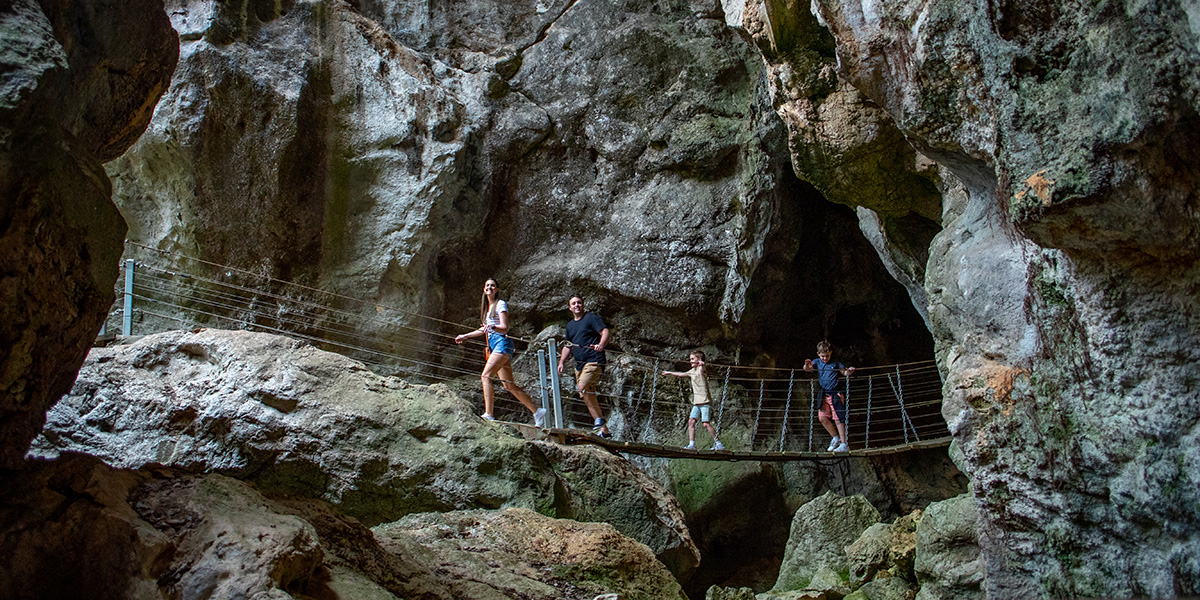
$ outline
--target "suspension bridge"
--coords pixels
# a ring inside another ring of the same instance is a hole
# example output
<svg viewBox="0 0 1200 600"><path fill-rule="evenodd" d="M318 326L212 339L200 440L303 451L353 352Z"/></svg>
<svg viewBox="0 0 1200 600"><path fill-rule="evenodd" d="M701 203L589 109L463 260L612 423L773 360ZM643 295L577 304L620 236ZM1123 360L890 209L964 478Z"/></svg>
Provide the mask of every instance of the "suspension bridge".
<svg viewBox="0 0 1200 600"><path fill-rule="evenodd" d="M949 434L940 413L942 382L934 361L882 366L861 366L845 381L849 452L823 451L829 436L817 420L820 388L813 373L797 369L707 363L712 394L712 423L727 450L685 450L687 417L692 405L689 382L660 374L686 362L686 355L667 359L608 348L609 363L597 394L617 439L605 439L591 433L591 418L569 382L558 380L556 339L525 339L509 335L519 346L513 362L515 381L550 410L552 425L540 429L526 424L530 413L497 384L496 419L528 438L547 439L566 444L589 443L622 453L671 458L771 461L838 459L847 456L878 456L949 445ZM109 340L118 329L125 337L197 327L252 330L286 335L359 360L377 372L426 383L442 383L483 400L477 379L483 364L483 344L454 344L455 335L477 328L476 317L454 322L332 291L276 279L270 276L128 241L114 304L100 339ZM706 440L708 433L697 426L697 441Z"/></svg>

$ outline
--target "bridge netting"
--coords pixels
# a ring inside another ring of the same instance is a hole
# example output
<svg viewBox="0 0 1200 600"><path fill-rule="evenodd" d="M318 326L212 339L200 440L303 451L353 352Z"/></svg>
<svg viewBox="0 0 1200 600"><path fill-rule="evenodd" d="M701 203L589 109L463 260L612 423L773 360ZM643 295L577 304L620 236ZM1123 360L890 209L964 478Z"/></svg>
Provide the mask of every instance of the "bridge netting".
<svg viewBox="0 0 1200 600"><path fill-rule="evenodd" d="M130 240L106 330L135 335L202 327L270 332L308 341L318 347L350 356L382 374L451 386L483 405L478 376L483 364L483 344L477 339L456 346L454 336L478 327L475 316L458 323L422 314L418 307L387 305L348 294L279 279L266 274L156 249ZM821 391L813 372L785 368L709 363L707 367L711 397L711 422L728 449L765 452L816 452L825 450L830 438L817 419ZM852 450L898 447L949 436L941 414L942 380L933 360L882 366L860 366L846 382L849 440ZM607 370L596 393L617 439L667 446L686 444L686 425L691 406L691 387L686 379L661 375L663 370L686 371L686 351L675 357L653 357L609 348ZM510 335L518 344L513 361L516 382L538 401L539 391L551 384L539 376L537 351L545 349L548 336L529 339ZM575 392L570 359L559 384L566 425L590 429L593 420ZM530 413L496 383L496 418L528 423ZM708 440L708 433L698 426L696 437L702 448ZM551 369L558 357L549 357Z"/></svg>

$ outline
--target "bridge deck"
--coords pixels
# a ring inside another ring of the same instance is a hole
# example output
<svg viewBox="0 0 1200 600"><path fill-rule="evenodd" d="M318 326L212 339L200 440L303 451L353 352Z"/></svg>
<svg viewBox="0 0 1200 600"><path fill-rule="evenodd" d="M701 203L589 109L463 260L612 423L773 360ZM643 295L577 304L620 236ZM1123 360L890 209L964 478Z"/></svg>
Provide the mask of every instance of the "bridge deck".
<svg viewBox="0 0 1200 600"><path fill-rule="evenodd" d="M949 446L951 438L945 437L880 448L854 449L843 453L825 452L787 452L724 450L686 450L676 445L664 445L602 438L588 430L550 428L540 429L528 424L496 421L518 430L526 439L541 439L568 445L581 444L590 444L603 447L616 452L656 457L704 460L735 461L795 461L800 460L823 461L849 457L866 457L897 454L909 451Z"/></svg>

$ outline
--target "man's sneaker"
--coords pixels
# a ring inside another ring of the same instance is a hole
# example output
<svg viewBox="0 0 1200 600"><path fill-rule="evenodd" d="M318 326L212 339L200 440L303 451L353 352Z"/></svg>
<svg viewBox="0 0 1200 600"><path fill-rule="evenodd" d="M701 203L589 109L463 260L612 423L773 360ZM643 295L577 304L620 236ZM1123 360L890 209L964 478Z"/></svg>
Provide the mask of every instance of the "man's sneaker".
<svg viewBox="0 0 1200 600"><path fill-rule="evenodd" d="M718 440L715 440L711 450L724 450L725 448L723 444Z"/></svg>
<svg viewBox="0 0 1200 600"><path fill-rule="evenodd" d="M849 449L848 444L844 443L842 443L833 450L835 452L847 452Z"/></svg>
<svg viewBox="0 0 1200 600"><path fill-rule="evenodd" d="M834 436L831 441L828 447L827 446L827 451L831 452L835 450L839 445L841 441L838 436Z"/></svg>
<svg viewBox="0 0 1200 600"><path fill-rule="evenodd" d="M533 414L535 426L539 428L543 427L545 422L546 408L538 408Z"/></svg>
<svg viewBox="0 0 1200 600"><path fill-rule="evenodd" d="M606 423L605 419L601 418L597 418L593 427L594 432L600 432L604 427Z"/></svg>
<svg viewBox="0 0 1200 600"><path fill-rule="evenodd" d="M696 449L696 446L694 441L690 441L688 445L684 446L683 449L688 450L692 450Z"/></svg>

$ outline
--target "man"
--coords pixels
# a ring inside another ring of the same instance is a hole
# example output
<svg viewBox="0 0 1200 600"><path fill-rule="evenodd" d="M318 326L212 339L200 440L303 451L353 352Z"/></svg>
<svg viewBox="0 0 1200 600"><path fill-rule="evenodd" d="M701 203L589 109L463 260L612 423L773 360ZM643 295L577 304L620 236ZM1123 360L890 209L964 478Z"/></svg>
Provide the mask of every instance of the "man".
<svg viewBox="0 0 1200 600"><path fill-rule="evenodd" d="M582 297L574 294L569 301L569 309L573 318L566 326L566 338L572 345L562 348L558 365L558 372L562 374L565 361L569 353L573 353L576 365L575 373L576 387L591 416L595 419L594 429L603 437L610 438L611 434L602 416L595 391L597 379L602 375L606 360L604 350L609 338L609 329L598 315L586 311Z"/></svg>

